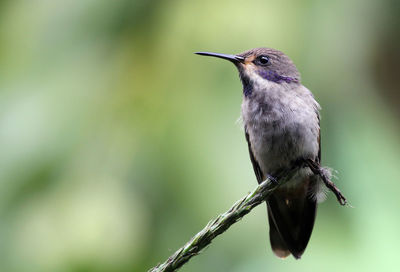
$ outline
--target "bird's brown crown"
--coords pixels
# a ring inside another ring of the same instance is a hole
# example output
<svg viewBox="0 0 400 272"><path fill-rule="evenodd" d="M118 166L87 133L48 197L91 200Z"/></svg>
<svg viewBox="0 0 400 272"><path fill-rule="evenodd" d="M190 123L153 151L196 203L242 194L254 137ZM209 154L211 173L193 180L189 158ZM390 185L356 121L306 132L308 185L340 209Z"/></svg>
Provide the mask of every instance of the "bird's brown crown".
<svg viewBox="0 0 400 272"><path fill-rule="evenodd" d="M300 82L300 74L294 64L290 59L290 58L280 51L275 49L269 48L255 48L236 55L244 58L243 62L238 66L240 72L242 73L246 71L249 72L254 72L262 77L267 80L279 83L282 82Z"/></svg>

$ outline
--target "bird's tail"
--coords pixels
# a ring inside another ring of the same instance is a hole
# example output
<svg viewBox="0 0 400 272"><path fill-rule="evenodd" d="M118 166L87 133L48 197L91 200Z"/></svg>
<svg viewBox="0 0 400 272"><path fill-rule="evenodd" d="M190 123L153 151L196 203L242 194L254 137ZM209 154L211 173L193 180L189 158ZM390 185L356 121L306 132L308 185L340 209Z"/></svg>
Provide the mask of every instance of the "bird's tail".
<svg viewBox="0 0 400 272"><path fill-rule="evenodd" d="M305 183L301 181L300 186L293 188L281 188L274 192L268 200L267 204L270 230L270 241L272 249L277 256L281 258L287 257L291 253L297 260L301 257L307 245L311 235L315 219L317 204L316 200L311 197L313 182L310 182L311 177L306 177Z"/></svg>

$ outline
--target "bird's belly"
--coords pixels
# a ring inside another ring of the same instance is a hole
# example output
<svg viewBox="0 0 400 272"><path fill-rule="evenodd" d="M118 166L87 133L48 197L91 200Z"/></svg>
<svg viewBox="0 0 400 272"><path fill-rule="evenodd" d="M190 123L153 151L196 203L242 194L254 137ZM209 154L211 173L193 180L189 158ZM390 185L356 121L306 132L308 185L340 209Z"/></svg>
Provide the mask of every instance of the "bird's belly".
<svg viewBox="0 0 400 272"><path fill-rule="evenodd" d="M275 122L259 124L251 129L250 136L253 152L264 174L272 174L277 171L289 167L292 162L301 158L310 158L314 159L317 156L319 147L317 136L317 132L313 132L311 128L306 124L292 122L294 123L289 123L274 121Z"/></svg>
<svg viewBox="0 0 400 272"><path fill-rule="evenodd" d="M289 90L279 88L273 89L262 90L253 97L244 99L242 105L242 116L249 138L252 151L264 175L272 175L277 171L289 167L293 161L303 158L315 159L318 155L319 147L319 122L317 108L313 103L313 98L309 91L304 94L298 95L294 95Z"/></svg>

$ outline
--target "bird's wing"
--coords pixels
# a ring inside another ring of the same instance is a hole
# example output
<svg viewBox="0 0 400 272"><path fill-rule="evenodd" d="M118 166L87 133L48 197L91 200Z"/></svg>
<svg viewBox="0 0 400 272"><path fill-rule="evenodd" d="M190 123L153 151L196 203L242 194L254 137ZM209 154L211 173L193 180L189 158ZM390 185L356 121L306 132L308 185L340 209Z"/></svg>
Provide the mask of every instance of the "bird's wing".
<svg viewBox="0 0 400 272"><path fill-rule="evenodd" d="M268 207L268 212L270 231L269 229L270 235L270 240L271 246L273 251L278 257L283 258L287 257L290 253L286 244L280 235L271 213ZM256 159L252 150L250 139L250 137L245 126L245 134L248 146L250 157L253 167L258 183L261 183L265 178L265 177Z"/></svg>
<svg viewBox="0 0 400 272"><path fill-rule="evenodd" d="M250 157L253 167L258 183L261 183L264 179L264 175L254 155L252 150L250 141L248 132L247 131L246 127L245 126L245 134L248 145L248 146Z"/></svg>
<svg viewBox="0 0 400 272"><path fill-rule="evenodd" d="M318 120L318 142L319 146L318 153L318 158L317 158L319 165L321 162L321 137L320 120L320 115L317 109L316 112Z"/></svg>

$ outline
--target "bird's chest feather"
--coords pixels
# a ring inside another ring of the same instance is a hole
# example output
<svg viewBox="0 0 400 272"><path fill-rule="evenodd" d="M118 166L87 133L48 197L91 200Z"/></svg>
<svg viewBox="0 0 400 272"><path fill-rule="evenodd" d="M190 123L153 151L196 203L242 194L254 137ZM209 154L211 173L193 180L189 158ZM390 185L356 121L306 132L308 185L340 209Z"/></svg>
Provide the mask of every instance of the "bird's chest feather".
<svg viewBox="0 0 400 272"><path fill-rule="evenodd" d="M245 98L242 104L242 117L248 134L250 139L251 147L255 157L264 173L268 173L286 166L291 162L302 157L306 157L313 158L317 156L319 147L318 140L319 129L318 116L311 95L309 102L307 97L291 94L287 90L279 91L280 90L255 94L251 97Z"/></svg>

